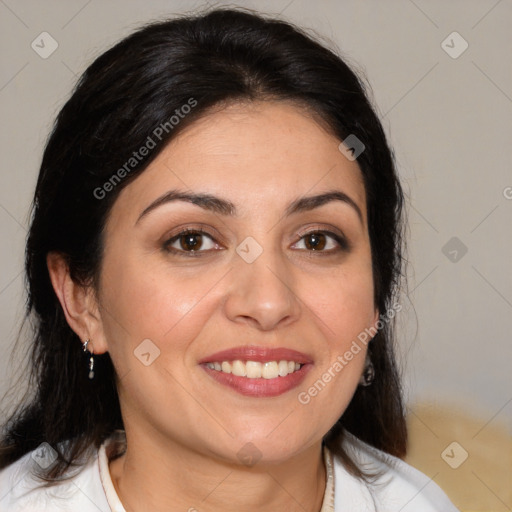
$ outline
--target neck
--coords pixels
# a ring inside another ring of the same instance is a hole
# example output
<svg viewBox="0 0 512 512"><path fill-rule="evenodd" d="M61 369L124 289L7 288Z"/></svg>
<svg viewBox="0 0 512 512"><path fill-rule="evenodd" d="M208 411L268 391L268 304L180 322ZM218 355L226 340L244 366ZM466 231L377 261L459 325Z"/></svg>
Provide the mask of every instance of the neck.
<svg viewBox="0 0 512 512"><path fill-rule="evenodd" d="M229 512L243 510L249 512L259 512L279 510L307 512L319 512L322 506L326 480L321 442L279 464L257 464L250 467L227 462L203 455L176 444L161 445L150 436L138 435L134 444L126 431L127 445L125 454L109 463L110 474L116 491L127 512L150 510L157 512L182 511L199 512L204 510Z"/></svg>

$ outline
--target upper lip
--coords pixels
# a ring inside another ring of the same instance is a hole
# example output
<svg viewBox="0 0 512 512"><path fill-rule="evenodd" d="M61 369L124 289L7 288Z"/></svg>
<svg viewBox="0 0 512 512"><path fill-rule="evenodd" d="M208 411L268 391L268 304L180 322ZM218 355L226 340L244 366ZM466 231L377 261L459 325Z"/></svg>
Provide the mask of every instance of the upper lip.
<svg viewBox="0 0 512 512"><path fill-rule="evenodd" d="M305 354L291 349L281 347L275 348L251 345L247 346L240 346L220 351L202 358L198 364L213 362L232 361L237 360L261 362L286 360L287 361L293 361L302 364L312 363L312 359Z"/></svg>

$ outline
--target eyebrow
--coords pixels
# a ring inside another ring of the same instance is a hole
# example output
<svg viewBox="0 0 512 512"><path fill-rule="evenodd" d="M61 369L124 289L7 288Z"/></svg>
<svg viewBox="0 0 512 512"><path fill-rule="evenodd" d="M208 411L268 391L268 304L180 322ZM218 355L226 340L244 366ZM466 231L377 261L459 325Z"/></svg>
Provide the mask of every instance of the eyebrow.
<svg viewBox="0 0 512 512"><path fill-rule="evenodd" d="M137 219L136 224L145 216L150 212L162 205L175 201L183 201L192 203L208 211L227 216L237 216L238 214L236 207L231 201L205 193L189 193L177 190L171 190L166 193L155 200L144 209ZM313 210L333 201L339 201L349 205L355 210L361 223L364 224L361 210L355 201L345 193L339 190L333 190L317 195L297 198L287 206L284 216L287 217L293 214Z"/></svg>

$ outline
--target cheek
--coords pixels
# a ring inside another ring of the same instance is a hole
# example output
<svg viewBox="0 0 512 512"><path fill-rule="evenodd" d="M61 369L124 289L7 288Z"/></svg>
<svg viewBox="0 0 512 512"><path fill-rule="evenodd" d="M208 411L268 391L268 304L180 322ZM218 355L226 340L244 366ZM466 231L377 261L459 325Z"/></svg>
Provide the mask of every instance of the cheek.
<svg viewBox="0 0 512 512"><path fill-rule="evenodd" d="M326 342L325 351L308 387L301 389L302 393L299 397L299 403L306 404L309 409L320 416L324 416L327 423L336 421L346 408L358 384L365 361L367 345L364 341L369 341L370 337L364 333L373 325L375 317L374 292L372 272L369 258L354 258L353 263L333 272L333 276L322 281L323 287L317 287L311 303L315 313L322 321L317 323L322 329Z"/></svg>
<svg viewBox="0 0 512 512"><path fill-rule="evenodd" d="M116 258L111 258L111 263L105 265L103 272L106 277L102 286L106 315L102 318L109 350L118 362L120 357L125 361L143 340L149 339L161 350L161 355L165 356L171 343L173 357L180 356L180 352L184 352L191 340L195 338L212 312L213 306L208 291L213 290L222 275L217 272L206 272L192 276L190 272L168 266L152 265L138 259L125 258L122 264L116 263Z"/></svg>
<svg viewBox="0 0 512 512"><path fill-rule="evenodd" d="M372 325L375 317L374 290L371 265L357 264L334 273L329 279L324 280L321 288L317 286L314 292L314 298L311 302L315 312L323 321L325 327L324 331L332 350L344 351L346 346L356 339L359 334Z"/></svg>

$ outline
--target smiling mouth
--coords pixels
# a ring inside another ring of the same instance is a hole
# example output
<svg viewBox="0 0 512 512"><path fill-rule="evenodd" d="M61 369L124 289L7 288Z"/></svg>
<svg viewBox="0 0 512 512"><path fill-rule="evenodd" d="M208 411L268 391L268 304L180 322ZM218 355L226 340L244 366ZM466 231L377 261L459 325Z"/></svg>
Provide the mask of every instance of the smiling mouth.
<svg viewBox="0 0 512 512"><path fill-rule="evenodd" d="M227 374L231 374L237 377L244 377L250 379L256 379L260 378L267 379L274 379L286 376L300 370L303 365L295 361L282 360L266 361L267 362L234 360L235 361L209 362L205 365L210 369Z"/></svg>
<svg viewBox="0 0 512 512"><path fill-rule="evenodd" d="M242 395L257 398L269 398L278 396L288 392L300 385L314 365L313 358L309 355L292 349L281 347L270 347L251 345L235 347L206 356L197 362L211 378L218 383Z"/></svg>

